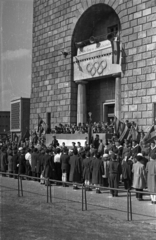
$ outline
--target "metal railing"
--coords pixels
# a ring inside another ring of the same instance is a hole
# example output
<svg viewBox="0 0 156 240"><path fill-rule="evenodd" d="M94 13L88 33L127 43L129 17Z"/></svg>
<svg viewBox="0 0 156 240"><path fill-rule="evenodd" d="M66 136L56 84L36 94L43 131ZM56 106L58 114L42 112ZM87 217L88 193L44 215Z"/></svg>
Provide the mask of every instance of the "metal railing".
<svg viewBox="0 0 156 240"><path fill-rule="evenodd" d="M133 212L132 209L132 199L131 194L134 193L139 193L149 195L156 195L156 193L148 191L149 192L137 191L136 191L132 189L124 190L126 189L117 188L105 187L99 186L101 187L98 187L101 190L113 190L122 192L126 192L127 196L127 221L132 221ZM8 176L14 176L17 178L18 186L18 197L22 197L24 196L23 192L24 192L23 188L23 184L22 182L23 178L35 180L43 180L43 178L36 177L20 174L8 173L4 172L0 172L0 174ZM44 181L46 181L46 185L47 189L46 190L46 202L49 203L49 202L52 203L52 192L51 187L52 187L51 183L57 183L64 184L70 186L70 185L72 186L75 184L72 182L67 182L69 181L63 182L58 180L46 178L44 178ZM82 194L81 201L82 211L87 211L87 193L86 193L88 188L92 189L96 189L97 187L97 186L88 185L77 183L76 185L79 187L81 187L81 196Z"/></svg>

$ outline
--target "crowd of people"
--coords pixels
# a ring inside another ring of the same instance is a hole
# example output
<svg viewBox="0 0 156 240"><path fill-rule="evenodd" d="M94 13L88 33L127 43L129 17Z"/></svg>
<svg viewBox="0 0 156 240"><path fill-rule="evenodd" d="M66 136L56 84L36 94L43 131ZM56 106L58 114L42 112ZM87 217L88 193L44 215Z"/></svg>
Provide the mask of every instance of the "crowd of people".
<svg viewBox="0 0 156 240"><path fill-rule="evenodd" d="M49 134L51 133L54 134L54 133L57 134L81 134L88 133L89 123L82 123L84 124L79 123L78 125L76 124L64 124L64 125L60 123L57 127L56 125L53 129L47 127L45 131L45 123L41 121L39 125L39 130L41 133L44 132L44 131ZM93 133L113 133L114 131L113 125L113 121L110 121L110 124L103 122L93 122L92 125L92 129Z"/></svg>
<svg viewBox="0 0 156 240"><path fill-rule="evenodd" d="M117 139L113 138L104 145L98 134L97 134L92 144L89 144L87 138L83 147L79 141L78 143L72 142L73 146L69 149L64 142L61 146L54 135L51 144L47 147L43 144L34 144L29 142L28 140L19 144L15 142L6 142L0 145L0 171L2 172L2 176L6 176L6 173L24 174L27 180L30 180L28 176L38 177L41 184L49 185L48 179L56 180L56 183L64 186L64 187L68 186L66 182L71 181L74 189L78 189L78 183L84 183L88 191L92 190L93 185L96 189L96 193L100 193L100 186L115 188L114 190L110 190L112 197L118 197L118 189L122 181L124 184L124 188L127 189L133 188L141 192L136 194L136 198L140 201L143 200L143 189L149 188L147 189L152 192L151 197L151 202L156 204L156 140L150 143L148 147L143 143L138 144L136 140L131 142L125 140L122 145Z"/></svg>

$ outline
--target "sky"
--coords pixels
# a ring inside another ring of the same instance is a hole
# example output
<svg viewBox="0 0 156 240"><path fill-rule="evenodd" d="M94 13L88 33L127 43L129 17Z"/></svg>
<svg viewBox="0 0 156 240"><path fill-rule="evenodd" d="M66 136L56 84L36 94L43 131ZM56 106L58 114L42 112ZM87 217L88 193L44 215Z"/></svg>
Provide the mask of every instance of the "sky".
<svg viewBox="0 0 156 240"><path fill-rule="evenodd" d="M0 111L10 111L10 101L19 97L30 97L31 85L31 77L32 43L32 32L33 10L33 0L0 0Z"/></svg>

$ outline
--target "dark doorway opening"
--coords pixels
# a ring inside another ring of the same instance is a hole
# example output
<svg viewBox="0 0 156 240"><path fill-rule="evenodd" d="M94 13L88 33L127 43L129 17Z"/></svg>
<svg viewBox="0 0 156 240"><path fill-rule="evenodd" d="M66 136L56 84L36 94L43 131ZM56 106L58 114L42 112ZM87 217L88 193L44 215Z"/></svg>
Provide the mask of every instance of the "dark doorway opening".
<svg viewBox="0 0 156 240"><path fill-rule="evenodd" d="M115 103L113 102L110 103L104 103L103 106L103 121L108 123L109 125L111 122L112 120L113 122L115 110Z"/></svg>

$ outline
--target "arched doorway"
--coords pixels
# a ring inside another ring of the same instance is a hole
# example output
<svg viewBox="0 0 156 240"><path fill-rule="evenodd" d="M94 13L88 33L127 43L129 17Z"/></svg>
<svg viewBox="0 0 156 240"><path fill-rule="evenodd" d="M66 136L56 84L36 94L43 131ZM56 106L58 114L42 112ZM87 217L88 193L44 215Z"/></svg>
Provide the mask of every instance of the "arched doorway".
<svg viewBox="0 0 156 240"><path fill-rule="evenodd" d="M120 83L119 79L121 72L121 55L120 32L120 22L118 16L112 8L105 4L96 4L89 8L81 17L76 25L73 35L72 45L73 59L73 79L78 85L77 110L77 123L81 122L82 123L87 121L87 112L92 112L93 121L109 121L109 111L113 117L113 108L119 115L120 109ZM112 104L108 105L110 101ZM118 80L116 81L117 76Z"/></svg>

